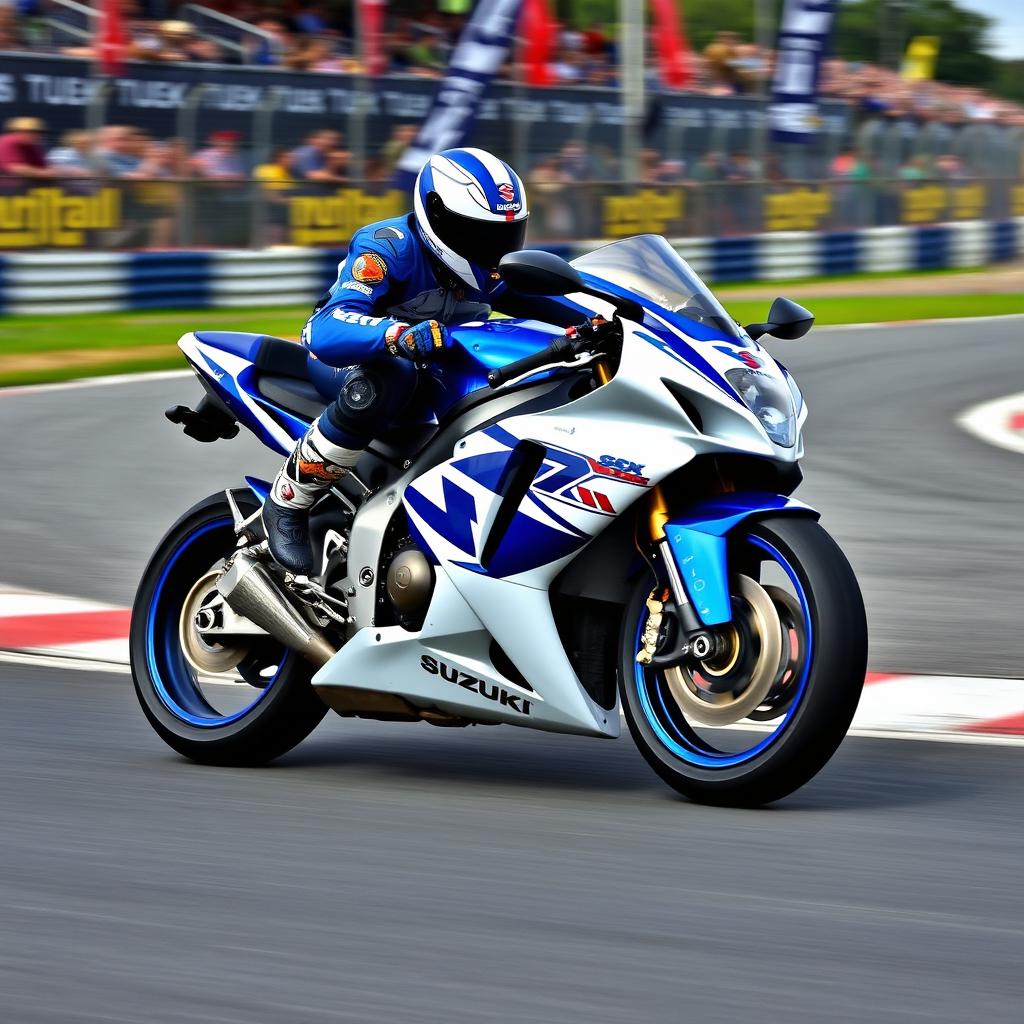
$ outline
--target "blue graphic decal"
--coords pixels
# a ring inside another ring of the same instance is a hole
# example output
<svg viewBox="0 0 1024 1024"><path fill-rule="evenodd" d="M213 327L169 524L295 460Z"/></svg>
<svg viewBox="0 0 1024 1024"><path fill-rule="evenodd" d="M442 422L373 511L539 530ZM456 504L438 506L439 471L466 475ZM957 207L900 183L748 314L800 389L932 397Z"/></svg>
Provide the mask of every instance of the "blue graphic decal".
<svg viewBox="0 0 1024 1024"><path fill-rule="evenodd" d="M562 558L578 550L590 538L579 533L568 534L539 522L518 511L485 569L489 574L498 578L526 572Z"/></svg>
<svg viewBox="0 0 1024 1024"><path fill-rule="evenodd" d="M592 475L589 461L584 457L564 450L547 447L547 458L538 472L534 485L536 489L549 494L563 493L565 489L583 477Z"/></svg>
<svg viewBox="0 0 1024 1024"><path fill-rule="evenodd" d="M404 501L430 528L461 550L472 556L476 554L471 525L478 520L473 496L444 476L441 481L446 509L440 508L411 486L405 491Z"/></svg>
<svg viewBox="0 0 1024 1024"><path fill-rule="evenodd" d="M531 492L527 492L527 497L550 518L555 522L572 533L580 537L589 538L588 534L557 514L551 509L535 494Z"/></svg>
<svg viewBox="0 0 1024 1024"><path fill-rule="evenodd" d="M681 352L671 343L666 339L638 331L636 334L673 358L697 372L707 380L737 400L742 401L737 392L719 372L690 346L686 346L685 352Z"/></svg>
<svg viewBox="0 0 1024 1024"><path fill-rule="evenodd" d="M520 439L516 437L499 425L492 425L484 430L485 435L495 440L509 448L513 448L520 443Z"/></svg>
<svg viewBox="0 0 1024 1024"><path fill-rule="evenodd" d="M488 453L464 458L452 463L452 467L463 473L489 490L497 494L501 493L501 488L506 468L512 455L511 449L507 451Z"/></svg>

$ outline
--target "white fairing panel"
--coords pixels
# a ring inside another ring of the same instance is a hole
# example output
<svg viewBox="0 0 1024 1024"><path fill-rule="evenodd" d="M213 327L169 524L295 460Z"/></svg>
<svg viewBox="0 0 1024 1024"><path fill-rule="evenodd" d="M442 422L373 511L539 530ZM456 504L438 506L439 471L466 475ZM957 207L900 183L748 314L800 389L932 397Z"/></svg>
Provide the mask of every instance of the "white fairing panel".
<svg viewBox="0 0 1024 1024"><path fill-rule="evenodd" d="M566 655L558 635L548 593L553 579L607 526L659 482L699 454L737 451L788 462L799 458L800 442L788 450L775 445L723 376L744 361L732 346L693 341L667 323L662 326L694 350L691 362L654 334L628 323L620 366L611 382L558 407L507 417L459 440L449 460L412 479L401 496L415 535L436 561L437 583L423 630L414 634L400 627L363 628L317 676L316 682L383 690L469 717L547 729L611 736L619 734L619 711L602 709L587 696ZM526 449L540 462L514 507L499 509ZM492 637L525 678L527 689L502 674L491 659ZM784 382L784 374L762 347L745 348L761 374ZM665 381L683 389L692 408L700 409L699 425L687 414ZM488 540L498 519L501 541Z"/></svg>

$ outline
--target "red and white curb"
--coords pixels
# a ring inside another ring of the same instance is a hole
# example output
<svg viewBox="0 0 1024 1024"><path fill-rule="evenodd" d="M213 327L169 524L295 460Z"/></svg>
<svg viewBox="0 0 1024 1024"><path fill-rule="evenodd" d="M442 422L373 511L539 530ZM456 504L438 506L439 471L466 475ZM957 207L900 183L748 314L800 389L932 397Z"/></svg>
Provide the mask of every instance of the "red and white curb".
<svg viewBox="0 0 1024 1024"><path fill-rule="evenodd" d="M966 431L984 442L1018 454L1024 454L1024 393L1022 393L986 402L966 410L957 417L957 423Z"/></svg>
<svg viewBox="0 0 1024 1024"><path fill-rule="evenodd" d="M116 606L75 598L13 588L0 584L0 650L13 652L30 653L122 665L128 664L128 641L130 610Z"/></svg>
<svg viewBox="0 0 1024 1024"><path fill-rule="evenodd" d="M924 739L1024 743L1024 680L989 678L869 673L852 729L854 733ZM127 671L130 610L86 600L0 586L0 661L83 669Z"/></svg>

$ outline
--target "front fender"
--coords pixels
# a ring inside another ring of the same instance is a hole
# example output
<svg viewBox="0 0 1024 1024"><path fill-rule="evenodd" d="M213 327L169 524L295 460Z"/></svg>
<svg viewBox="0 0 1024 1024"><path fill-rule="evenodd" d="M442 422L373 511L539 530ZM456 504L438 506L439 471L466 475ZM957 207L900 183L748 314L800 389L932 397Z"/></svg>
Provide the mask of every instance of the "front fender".
<svg viewBox="0 0 1024 1024"><path fill-rule="evenodd" d="M738 492L717 497L689 509L686 515L671 518L665 525L665 536L689 597L702 623L709 627L728 623L732 617L727 558L727 536L733 529L750 520L767 515L796 514L819 518L820 514L808 505L785 496L753 492Z"/></svg>

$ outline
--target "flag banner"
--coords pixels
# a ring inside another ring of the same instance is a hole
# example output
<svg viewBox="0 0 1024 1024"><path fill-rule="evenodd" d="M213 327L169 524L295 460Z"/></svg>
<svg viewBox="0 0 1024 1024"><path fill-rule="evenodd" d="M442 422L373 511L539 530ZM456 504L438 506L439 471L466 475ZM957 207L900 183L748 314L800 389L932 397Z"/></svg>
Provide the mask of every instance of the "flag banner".
<svg viewBox="0 0 1024 1024"><path fill-rule="evenodd" d="M127 38L122 21L121 0L101 0L96 32L95 51L100 74L113 76L120 74Z"/></svg>
<svg viewBox="0 0 1024 1024"><path fill-rule="evenodd" d="M360 30L362 51L360 55L365 73L374 77L381 75L385 69L385 62L382 44L382 33L387 0L359 0Z"/></svg>
<svg viewBox="0 0 1024 1024"><path fill-rule="evenodd" d="M553 79L549 64L551 53L557 41L558 33L558 26L551 14L546 0L523 0L520 24L520 33L522 40L521 58L525 81L531 86L547 86L552 84Z"/></svg>
<svg viewBox="0 0 1024 1024"><path fill-rule="evenodd" d="M660 75L662 84L670 88L684 88L691 85L694 77L691 59L679 8L674 0L650 0L655 22L653 36L659 59Z"/></svg>
<svg viewBox="0 0 1024 1024"><path fill-rule="evenodd" d="M479 0L461 34L444 77L440 82L430 110L420 129L416 139L399 160L396 177L396 184L410 187L416 175L429 157L437 152L462 145L468 138L486 90L506 60L515 37L515 28L522 0Z"/></svg>
<svg viewBox="0 0 1024 1024"><path fill-rule="evenodd" d="M818 110L818 95L822 61L827 54L838 0L787 0L781 21L776 49L776 62L769 115L773 140L780 142L812 142L820 131L821 121Z"/></svg>

